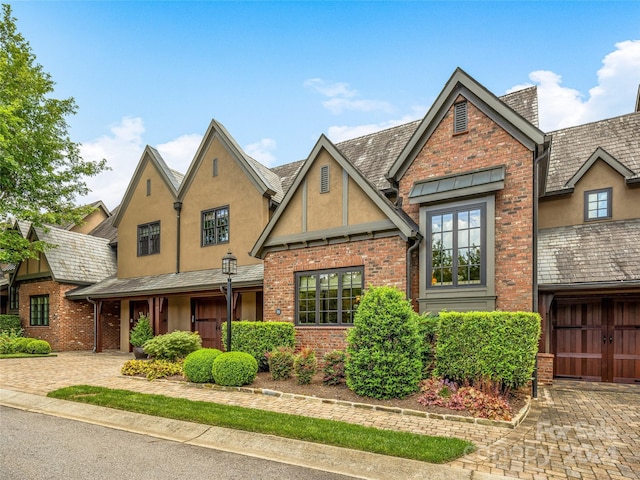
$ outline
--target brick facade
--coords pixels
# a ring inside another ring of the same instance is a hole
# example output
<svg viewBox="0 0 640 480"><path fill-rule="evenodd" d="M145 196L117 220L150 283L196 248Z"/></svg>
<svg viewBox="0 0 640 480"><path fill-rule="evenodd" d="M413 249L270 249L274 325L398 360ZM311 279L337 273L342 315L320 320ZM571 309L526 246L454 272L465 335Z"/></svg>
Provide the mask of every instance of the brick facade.
<svg viewBox="0 0 640 480"><path fill-rule="evenodd" d="M264 258L264 320L295 322L295 272L358 266L364 266L364 286L375 285L395 286L402 291L406 291L406 242L397 236L359 241L269 253ZM297 327L297 344L311 347L315 349L319 359L326 353L332 350L345 348L346 327L305 327ZM276 309L281 309L281 314L277 316Z"/></svg>
<svg viewBox="0 0 640 480"><path fill-rule="evenodd" d="M445 116L399 182L399 194L403 201L403 208L416 223L420 222L419 213L420 205L409 203L409 194L414 182L447 175L458 174L489 167L502 165L506 167L505 188L496 192L495 273L497 309L508 311L532 311L533 302L533 153L520 143L470 102L468 102L468 133L453 135L453 106Z"/></svg>
<svg viewBox="0 0 640 480"><path fill-rule="evenodd" d="M537 369L538 383L544 385L551 385L553 381L553 369L554 355L549 353L538 353L537 358L538 362Z"/></svg>
<svg viewBox="0 0 640 480"><path fill-rule="evenodd" d="M62 284L51 280L21 283L19 289L19 313L25 336L33 338L45 340L49 342L53 351L92 350L94 341L93 305L85 301L70 301L65 296L66 292L75 289L77 285ZM119 347L120 326L119 315L115 306L109 306L102 315L103 339L103 349L115 349ZM30 326L30 296L49 295L49 326Z"/></svg>

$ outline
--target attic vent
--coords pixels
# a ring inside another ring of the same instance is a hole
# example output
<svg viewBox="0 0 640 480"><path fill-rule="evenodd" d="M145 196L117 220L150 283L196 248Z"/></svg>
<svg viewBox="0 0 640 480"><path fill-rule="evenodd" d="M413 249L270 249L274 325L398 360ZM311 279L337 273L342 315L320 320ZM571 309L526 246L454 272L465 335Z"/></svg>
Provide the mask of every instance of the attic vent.
<svg viewBox="0 0 640 480"><path fill-rule="evenodd" d="M218 160L219 159L215 158L213 160L213 175L214 177L218 176Z"/></svg>
<svg viewBox="0 0 640 480"><path fill-rule="evenodd" d="M468 124L467 101L454 104L454 134L465 132L468 130Z"/></svg>
<svg viewBox="0 0 640 480"><path fill-rule="evenodd" d="M146 184L146 195L149 196L151 195L151 179L147 179Z"/></svg>
<svg viewBox="0 0 640 480"><path fill-rule="evenodd" d="M326 165L321 167L320 172L320 193L325 193L329 192L330 188L329 179L329 167L330 166Z"/></svg>

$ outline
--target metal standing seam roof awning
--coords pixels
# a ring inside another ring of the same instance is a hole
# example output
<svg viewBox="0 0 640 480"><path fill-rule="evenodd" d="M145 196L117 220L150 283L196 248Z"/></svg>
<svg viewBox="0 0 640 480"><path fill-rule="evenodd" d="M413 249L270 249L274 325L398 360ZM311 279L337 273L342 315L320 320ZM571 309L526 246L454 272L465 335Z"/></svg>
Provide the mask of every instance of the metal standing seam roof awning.
<svg viewBox="0 0 640 480"><path fill-rule="evenodd" d="M499 166L456 175L452 175L423 180L415 183L410 192L409 197L410 204L423 203L428 203L458 197L480 194L498 190L504 188L505 170L505 166Z"/></svg>

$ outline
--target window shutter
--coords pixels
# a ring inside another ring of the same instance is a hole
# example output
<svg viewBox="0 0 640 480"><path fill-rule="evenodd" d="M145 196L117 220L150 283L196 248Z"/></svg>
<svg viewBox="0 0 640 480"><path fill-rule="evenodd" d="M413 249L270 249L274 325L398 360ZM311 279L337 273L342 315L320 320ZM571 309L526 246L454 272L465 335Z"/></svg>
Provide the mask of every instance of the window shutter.
<svg viewBox="0 0 640 480"><path fill-rule="evenodd" d="M467 131L468 127L467 101L454 104L454 133L459 133Z"/></svg>
<svg viewBox="0 0 640 480"><path fill-rule="evenodd" d="M329 167L330 166L326 165L321 167L320 176L321 176L320 181L320 193L325 193L329 192L330 187L329 182Z"/></svg>

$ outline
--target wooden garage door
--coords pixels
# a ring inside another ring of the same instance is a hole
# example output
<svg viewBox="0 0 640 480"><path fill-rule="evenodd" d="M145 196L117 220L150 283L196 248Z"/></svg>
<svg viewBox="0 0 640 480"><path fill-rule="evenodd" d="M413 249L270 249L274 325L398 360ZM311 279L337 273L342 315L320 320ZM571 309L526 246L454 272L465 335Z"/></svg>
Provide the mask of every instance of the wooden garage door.
<svg viewBox="0 0 640 480"><path fill-rule="evenodd" d="M610 334L610 338L612 341L611 347L613 359L612 378L614 382L631 383L640 383L640 299L633 301L626 300L622 301L615 300L613 303L613 325Z"/></svg>
<svg viewBox="0 0 640 480"><path fill-rule="evenodd" d="M555 353L554 370L555 376L563 378L571 378L595 381L603 381L603 364L606 360L607 345L602 339L602 332L606 325L603 319L602 304L600 299L588 301L563 300L558 300L556 316L552 332Z"/></svg>
<svg viewBox="0 0 640 480"><path fill-rule="evenodd" d="M559 299L552 329L552 339L555 353L554 372L555 377L596 381L630 383L640 383L640 300L601 298L591 299Z"/></svg>

